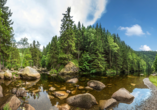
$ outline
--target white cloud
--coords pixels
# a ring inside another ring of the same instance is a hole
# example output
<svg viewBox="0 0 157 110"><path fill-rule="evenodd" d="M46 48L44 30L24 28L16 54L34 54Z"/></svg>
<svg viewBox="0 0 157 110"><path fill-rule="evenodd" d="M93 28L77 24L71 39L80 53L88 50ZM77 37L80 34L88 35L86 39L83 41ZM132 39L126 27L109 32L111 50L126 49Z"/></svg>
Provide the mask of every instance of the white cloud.
<svg viewBox="0 0 157 110"><path fill-rule="evenodd" d="M126 31L125 35L130 36L137 35L135 36L140 36L145 34L142 30L141 26L137 24L136 24L131 27L121 27L121 26L117 29L122 30L126 30Z"/></svg>
<svg viewBox="0 0 157 110"><path fill-rule="evenodd" d="M147 33L146 31L147 35L151 35L147 30Z"/></svg>
<svg viewBox="0 0 157 110"><path fill-rule="evenodd" d="M146 45L141 45L141 47L139 49L143 51L151 51L150 47Z"/></svg>
<svg viewBox="0 0 157 110"><path fill-rule="evenodd" d="M106 6L108 2L108 0L8 0L7 4L13 13L12 18L14 22L13 26L16 40L18 41L19 40L23 37L27 37L31 43L33 40L37 40L43 45L47 45L51 40L54 35L60 35L59 30L60 32L61 20L63 16L62 14L67 10L67 7L71 7L71 14L76 24L80 21L82 23L86 26L88 25L92 25L100 18L102 14L106 12ZM92 19L87 19L89 15L92 16Z"/></svg>

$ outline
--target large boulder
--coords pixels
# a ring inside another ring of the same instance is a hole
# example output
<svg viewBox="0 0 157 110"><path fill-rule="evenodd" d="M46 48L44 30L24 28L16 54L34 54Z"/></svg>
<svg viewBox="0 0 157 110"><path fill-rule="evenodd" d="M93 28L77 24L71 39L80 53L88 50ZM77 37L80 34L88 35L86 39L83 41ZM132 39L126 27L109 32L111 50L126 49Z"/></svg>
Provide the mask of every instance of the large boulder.
<svg viewBox="0 0 157 110"><path fill-rule="evenodd" d="M24 104L25 110L34 110L36 109L29 104Z"/></svg>
<svg viewBox="0 0 157 110"><path fill-rule="evenodd" d="M27 95L27 93L25 89L23 88L19 88L16 93L16 96L19 97L26 97Z"/></svg>
<svg viewBox="0 0 157 110"><path fill-rule="evenodd" d="M111 98L112 99L104 100L100 100L99 103L99 107L101 110L108 109L111 107L115 106L117 103L117 101L115 99Z"/></svg>
<svg viewBox="0 0 157 110"><path fill-rule="evenodd" d="M8 70L6 70L4 74L4 78L7 79L12 79L12 73Z"/></svg>
<svg viewBox="0 0 157 110"><path fill-rule="evenodd" d="M21 73L23 74L20 74L23 79L30 79L28 80L32 79L36 79L40 78L40 74L34 69L28 66L26 67L25 67L23 72Z"/></svg>
<svg viewBox="0 0 157 110"><path fill-rule="evenodd" d="M69 83L74 83L74 84L78 82L78 78L72 78L74 79L70 79L65 82Z"/></svg>
<svg viewBox="0 0 157 110"><path fill-rule="evenodd" d="M98 104L94 96L89 93L84 93L86 94L80 94L73 96L72 96L68 98L67 99L66 101L69 105L83 108L87 108L88 109L92 107L93 105Z"/></svg>
<svg viewBox="0 0 157 110"><path fill-rule="evenodd" d="M133 101L134 97L134 96L129 93L129 91L124 88L120 88L119 90L114 93L113 92L112 98L116 99L118 101L125 103L131 103Z"/></svg>
<svg viewBox="0 0 157 110"><path fill-rule="evenodd" d="M3 102L5 102L0 108L0 110L3 110L3 107L6 106L6 103L10 109L13 110L17 110L20 105L21 105L21 101L14 95L10 95L12 96L7 97L5 101Z"/></svg>
<svg viewBox="0 0 157 110"><path fill-rule="evenodd" d="M0 97L3 97L3 90L0 84Z"/></svg>
<svg viewBox="0 0 157 110"><path fill-rule="evenodd" d="M0 72L0 79L4 79L4 72Z"/></svg>
<svg viewBox="0 0 157 110"><path fill-rule="evenodd" d="M95 80L91 80L87 82L87 85L92 88L96 90L101 90L105 88L105 86L102 82Z"/></svg>
<svg viewBox="0 0 157 110"><path fill-rule="evenodd" d="M64 80L68 80L69 79L78 77L77 73L79 72L79 68L72 62L71 61L59 72L59 76Z"/></svg>

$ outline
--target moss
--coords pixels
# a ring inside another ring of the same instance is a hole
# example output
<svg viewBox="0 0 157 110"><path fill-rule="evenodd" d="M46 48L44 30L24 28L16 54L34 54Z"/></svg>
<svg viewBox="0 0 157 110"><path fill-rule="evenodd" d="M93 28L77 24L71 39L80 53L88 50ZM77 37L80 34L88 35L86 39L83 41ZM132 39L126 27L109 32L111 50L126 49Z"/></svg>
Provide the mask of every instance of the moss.
<svg viewBox="0 0 157 110"><path fill-rule="evenodd" d="M3 108L3 110L11 110L10 106L9 108L9 103L5 104L5 106Z"/></svg>
<svg viewBox="0 0 157 110"><path fill-rule="evenodd" d="M77 59L75 59L71 61L75 64L75 66L79 67L79 64Z"/></svg>
<svg viewBox="0 0 157 110"><path fill-rule="evenodd" d="M149 76L149 80L156 86L157 86L157 76Z"/></svg>

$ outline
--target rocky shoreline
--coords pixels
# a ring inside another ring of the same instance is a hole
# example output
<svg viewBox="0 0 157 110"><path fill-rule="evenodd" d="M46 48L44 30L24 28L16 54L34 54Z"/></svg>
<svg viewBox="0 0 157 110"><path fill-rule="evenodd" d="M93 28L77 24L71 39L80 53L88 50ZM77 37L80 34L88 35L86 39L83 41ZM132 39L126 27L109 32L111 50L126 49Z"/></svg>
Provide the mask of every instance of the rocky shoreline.
<svg viewBox="0 0 157 110"><path fill-rule="evenodd" d="M147 99L139 106L138 105L136 110L157 110L157 103L156 105L157 99L157 88L154 84L149 81L149 78L144 78L146 79L143 79L144 84L150 89L151 89L151 96Z"/></svg>

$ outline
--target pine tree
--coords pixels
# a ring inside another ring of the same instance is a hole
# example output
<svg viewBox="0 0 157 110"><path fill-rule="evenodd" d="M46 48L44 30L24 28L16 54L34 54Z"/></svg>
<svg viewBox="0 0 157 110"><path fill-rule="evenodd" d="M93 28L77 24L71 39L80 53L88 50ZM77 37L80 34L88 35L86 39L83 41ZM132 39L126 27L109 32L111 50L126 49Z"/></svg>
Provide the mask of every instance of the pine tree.
<svg viewBox="0 0 157 110"><path fill-rule="evenodd" d="M61 26L61 30L60 34L61 32L60 41L61 45L62 43L61 48L61 52L60 56L61 60L63 57L63 60L65 59L66 61L62 61L66 63L73 58L73 55L71 54L76 53L75 44L75 34L73 30L73 23L74 23L72 19L72 15L71 17L70 14L71 9L72 8L68 7L66 12L67 13L63 14L63 19L61 20L62 22Z"/></svg>

